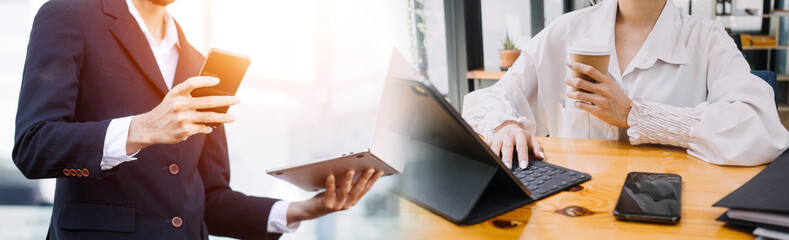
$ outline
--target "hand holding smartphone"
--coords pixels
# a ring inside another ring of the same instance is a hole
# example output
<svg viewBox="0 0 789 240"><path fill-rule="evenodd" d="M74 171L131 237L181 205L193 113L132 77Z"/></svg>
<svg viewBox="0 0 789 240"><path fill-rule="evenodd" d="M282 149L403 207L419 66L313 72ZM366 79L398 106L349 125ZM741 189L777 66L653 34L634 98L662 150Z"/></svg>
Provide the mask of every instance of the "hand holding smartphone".
<svg viewBox="0 0 789 240"><path fill-rule="evenodd" d="M215 77L219 79L220 83L215 86L195 89L191 93L191 97L218 96L234 96L238 89L247 69L250 64L250 59L248 56L234 53L214 48L212 48L209 52L205 62L202 67L199 75ZM217 108L202 109L198 111L212 111L220 113L227 113L229 107L219 107ZM213 127L217 127L221 124L215 123L207 123L205 124Z"/></svg>
<svg viewBox="0 0 789 240"><path fill-rule="evenodd" d="M681 176L673 174L636 172L630 172L627 176L618 201L613 213L619 221L636 221L669 224L675 224L679 222L681 213Z"/></svg>

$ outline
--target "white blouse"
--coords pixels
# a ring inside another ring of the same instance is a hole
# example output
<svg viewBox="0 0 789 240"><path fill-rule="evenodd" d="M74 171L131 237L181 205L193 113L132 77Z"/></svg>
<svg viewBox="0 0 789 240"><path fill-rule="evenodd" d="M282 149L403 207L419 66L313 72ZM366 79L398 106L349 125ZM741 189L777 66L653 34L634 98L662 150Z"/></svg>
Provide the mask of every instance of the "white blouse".
<svg viewBox="0 0 789 240"><path fill-rule="evenodd" d="M772 88L761 79L750 73L749 65L721 25L711 20L687 15L674 7L671 0L667 2L653 29L634 58L621 75L615 51L610 57L609 73L620 85L633 102L628 118L629 129L619 129L574 106L566 94L571 88L564 83L570 72L566 65L569 60L569 44L580 39L592 39L614 43L614 26L617 9L617 0L605 0L595 6L565 14L552 23L526 44L521 55L510 70L493 86L470 93L464 98L463 116L474 129L490 140L495 128L507 121L514 121L537 136L602 139L629 139L631 144L664 144L686 148L689 154L714 164L751 166L770 162L789 147L789 134L779 121Z"/></svg>

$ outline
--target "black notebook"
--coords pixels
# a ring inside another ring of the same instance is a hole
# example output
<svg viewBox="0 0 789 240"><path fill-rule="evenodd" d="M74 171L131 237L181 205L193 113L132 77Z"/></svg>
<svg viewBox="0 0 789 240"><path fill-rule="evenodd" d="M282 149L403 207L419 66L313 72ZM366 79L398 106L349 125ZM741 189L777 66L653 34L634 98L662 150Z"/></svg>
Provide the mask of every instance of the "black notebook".
<svg viewBox="0 0 789 240"><path fill-rule="evenodd" d="M713 206L760 211L789 213L789 150L780 155L777 159L758 174L739 188L714 204Z"/></svg>
<svg viewBox="0 0 789 240"><path fill-rule="evenodd" d="M750 180L736 190L717 202L712 206L725 207L732 209L787 215L789 215L789 151L785 151L772 163ZM768 222L761 222L747 221L732 218L725 213L716 220L734 224L773 229L785 232L788 228L773 225Z"/></svg>
<svg viewBox="0 0 789 240"><path fill-rule="evenodd" d="M731 218L727 215L728 211L723 214L715 220L724 222L730 224L756 228L763 228L771 230L785 232L789 232L789 227L786 227L769 224L757 222L748 221L736 219Z"/></svg>

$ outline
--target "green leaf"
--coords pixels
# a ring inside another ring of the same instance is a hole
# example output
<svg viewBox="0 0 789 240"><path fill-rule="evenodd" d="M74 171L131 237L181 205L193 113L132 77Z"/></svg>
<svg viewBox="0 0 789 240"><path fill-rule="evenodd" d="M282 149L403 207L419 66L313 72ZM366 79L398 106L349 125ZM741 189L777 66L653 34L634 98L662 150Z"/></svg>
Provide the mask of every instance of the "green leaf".
<svg viewBox="0 0 789 240"><path fill-rule="evenodd" d="M509 34L507 30L506 35L504 40L502 43L504 51L505 50L512 50L516 49L516 46L513 40L511 39Z"/></svg>

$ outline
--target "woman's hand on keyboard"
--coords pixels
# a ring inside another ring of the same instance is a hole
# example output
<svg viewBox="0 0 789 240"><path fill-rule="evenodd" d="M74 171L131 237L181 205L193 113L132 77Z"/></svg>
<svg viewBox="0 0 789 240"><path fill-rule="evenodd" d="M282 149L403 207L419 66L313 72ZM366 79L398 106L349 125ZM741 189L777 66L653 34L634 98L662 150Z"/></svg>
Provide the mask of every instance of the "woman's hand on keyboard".
<svg viewBox="0 0 789 240"><path fill-rule="evenodd" d="M531 136L529 132L516 123L509 121L511 122L506 122L499 126L490 140L486 140L487 143L508 168L512 168L513 153L517 153L520 168L526 168L528 165L528 161L530 154L541 160L544 160L544 156L543 149L537 140Z"/></svg>

